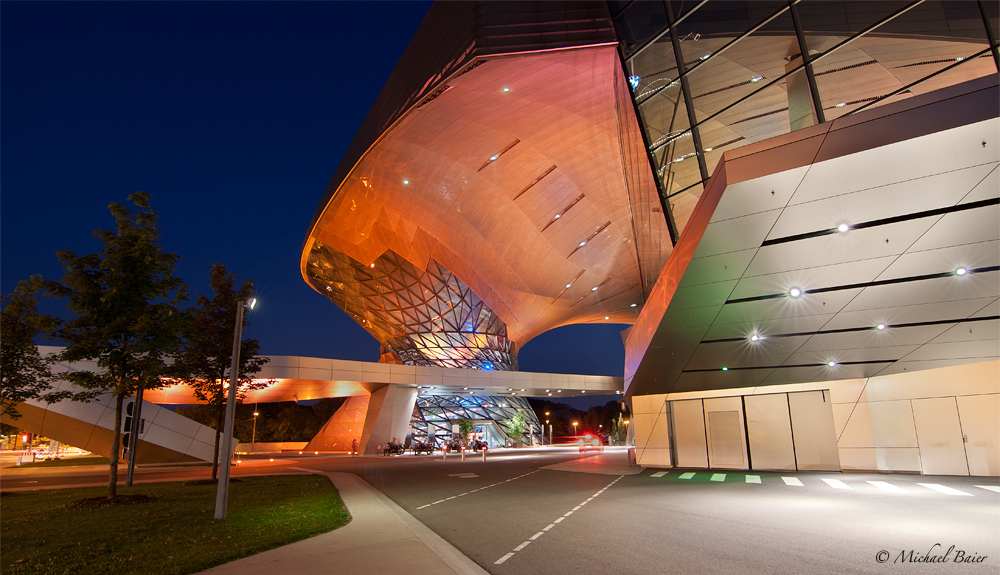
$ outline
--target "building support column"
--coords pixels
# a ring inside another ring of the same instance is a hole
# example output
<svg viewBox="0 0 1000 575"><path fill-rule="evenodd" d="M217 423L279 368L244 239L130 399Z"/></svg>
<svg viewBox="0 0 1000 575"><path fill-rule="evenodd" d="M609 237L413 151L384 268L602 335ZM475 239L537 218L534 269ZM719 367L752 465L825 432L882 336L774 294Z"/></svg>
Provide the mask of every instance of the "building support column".
<svg viewBox="0 0 1000 575"><path fill-rule="evenodd" d="M402 443L409 432L411 419L417 396L417 390L413 387L388 384L377 388L373 389L369 401L359 448L360 453L367 454L376 454L380 445L384 446L394 437Z"/></svg>

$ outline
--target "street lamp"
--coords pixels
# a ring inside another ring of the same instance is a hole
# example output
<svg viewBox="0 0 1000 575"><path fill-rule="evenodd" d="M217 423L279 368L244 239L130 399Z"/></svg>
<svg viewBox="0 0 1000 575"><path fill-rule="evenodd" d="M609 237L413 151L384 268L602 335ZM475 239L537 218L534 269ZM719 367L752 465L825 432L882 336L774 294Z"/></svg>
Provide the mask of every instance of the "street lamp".
<svg viewBox="0 0 1000 575"><path fill-rule="evenodd" d="M230 473L232 461L232 439L238 378L244 307L255 308L256 298L252 297L246 303L241 299L237 301L230 379L227 397L226 412L220 457L220 471L218 481L214 519L219 520L226 519L228 501L228 492Z"/></svg>
<svg viewBox="0 0 1000 575"><path fill-rule="evenodd" d="M253 414L253 424L252 439L250 451L252 452L255 442L255 431L257 418L259 414L256 410Z"/></svg>
<svg viewBox="0 0 1000 575"><path fill-rule="evenodd" d="M577 430L578 422L574 421L572 423L574 430L574 436L578 435L577 434Z"/></svg>

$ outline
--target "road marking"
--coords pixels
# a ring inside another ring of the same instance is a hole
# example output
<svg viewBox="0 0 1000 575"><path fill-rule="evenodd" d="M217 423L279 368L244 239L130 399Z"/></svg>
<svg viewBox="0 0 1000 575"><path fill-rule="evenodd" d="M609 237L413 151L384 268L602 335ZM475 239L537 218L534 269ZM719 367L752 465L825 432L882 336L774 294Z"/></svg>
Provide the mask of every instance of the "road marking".
<svg viewBox="0 0 1000 575"><path fill-rule="evenodd" d="M512 552L508 553L493 563L498 566L511 558L515 553L520 551L527 547L531 542L536 540L550 530L563 521L588 502L598 496L626 476L621 475L585 501L578 505L572 510L561 516L512 550Z"/></svg>
<svg viewBox="0 0 1000 575"><path fill-rule="evenodd" d="M1000 493L1000 486L987 486L977 485L976 487Z"/></svg>
<svg viewBox="0 0 1000 575"><path fill-rule="evenodd" d="M823 481L833 488L840 489L854 489L841 481L842 480L834 479L822 478L822 482Z"/></svg>
<svg viewBox="0 0 1000 575"><path fill-rule="evenodd" d="M872 481L870 480L866 482L884 491L892 493L906 493L906 490L894 485L888 483L883 481Z"/></svg>
<svg viewBox="0 0 1000 575"><path fill-rule="evenodd" d="M746 483L751 484L761 484L761 479L759 475L746 475Z"/></svg>
<svg viewBox="0 0 1000 575"><path fill-rule="evenodd" d="M414 508L417 510L423 509L435 505L483 490L503 484L514 480L519 479L537 472L541 470L536 469L536 470L499 482L472 490L456 495L428 504ZM464 477L460 474L449 475L460 478L467 478L469 477Z"/></svg>
<svg viewBox="0 0 1000 575"><path fill-rule="evenodd" d="M959 496L973 496L972 494L938 484L920 483L916 484L948 495Z"/></svg>
<svg viewBox="0 0 1000 575"><path fill-rule="evenodd" d="M692 472L688 472L679 476L680 479L684 479L687 480L693 478L696 474Z"/></svg>
<svg viewBox="0 0 1000 575"><path fill-rule="evenodd" d="M716 473L717 474L713 474L710 480L720 482L724 482L726 477L726 474L722 474Z"/></svg>
<svg viewBox="0 0 1000 575"><path fill-rule="evenodd" d="M662 477L668 473L669 472L658 472L654 473L649 477L653 478L657 478Z"/></svg>
<svg viewBox="0 0 1000 575"><path fill-rule="evenodd" d="M791 486L804 486L798 478L794 477L782 477L782 479L786 485Z"/></svg>

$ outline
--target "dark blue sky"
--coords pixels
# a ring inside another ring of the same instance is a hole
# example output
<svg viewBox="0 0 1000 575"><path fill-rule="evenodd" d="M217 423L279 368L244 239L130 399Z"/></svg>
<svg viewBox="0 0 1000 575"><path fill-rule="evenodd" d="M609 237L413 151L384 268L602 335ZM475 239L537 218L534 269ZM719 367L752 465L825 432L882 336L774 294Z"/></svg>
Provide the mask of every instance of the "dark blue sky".
<svg viewBox="0 0 1000 575"><path fill-rule="evenodd" d="M139 189L150 193L160 215L163 248L183 256L178 271L194 295L206 292L210 264L221 261L241 279L255 280L261 302L247 335L260 339L265 354L327 357L377 361L378 342L302 281L298 265L305 230L346 148L429 7L429 3L407 2L204 3L200 2L5 2L0 3L0 200L0 286L4 295L33 273L57 280L64 272L54 254L62 248L90 254L101 248L90 232L114 226L106 206ZM621 375L624 355L619 332L625 326L577 326L552 331L529 342L519 354L520 368L526 371ZM47 313L65 313L62 302L45 303Z"/></svg>

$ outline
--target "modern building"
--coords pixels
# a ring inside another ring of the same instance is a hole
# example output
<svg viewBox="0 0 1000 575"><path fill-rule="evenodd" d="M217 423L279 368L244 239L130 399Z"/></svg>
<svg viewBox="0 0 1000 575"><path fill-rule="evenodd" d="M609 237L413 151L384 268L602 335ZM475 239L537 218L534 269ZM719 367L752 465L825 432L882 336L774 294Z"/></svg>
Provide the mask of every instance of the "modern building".
<svg viewBox="0 0 1000 575"><path fill-rule="evenodd" d="M351 396L309 447L335 449L358 437L368 453L392 437L446 431L456 415L471 415L487 426L525 398L620 393L631 408L636 458L641 465L690 468L874 470L1000 476L1000 162L998 4L973 0L923 1L704 1L438 2L433 5L344 156L309 226L300 259L301 277L381 342L381 363L276 357L267 368L276 383L249 401ZM518 372L517 352L531 338L559 326L583 323L627 324L625 379ZM145 396L155 403L187 403L184 389L172 388Z"/></svg>
<svg viewBox="0 0 1000 575"><path fill-rule="evenodd" d="M572 323L635 323L626 336L625 396L632 405L637 458L642 465L787 469L867 469L1000 475L998 338L1000 290L997 5L983 2L707 2L441 2L434 4L362 125L313 217L301 255L302 278L380 340L383 363L467 370L516 370L518 349L538 333ZM402 413L416 396L397 385ZM463 390L445 386L432 393L449 395Z"/></svg>

